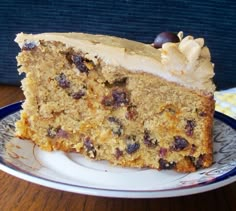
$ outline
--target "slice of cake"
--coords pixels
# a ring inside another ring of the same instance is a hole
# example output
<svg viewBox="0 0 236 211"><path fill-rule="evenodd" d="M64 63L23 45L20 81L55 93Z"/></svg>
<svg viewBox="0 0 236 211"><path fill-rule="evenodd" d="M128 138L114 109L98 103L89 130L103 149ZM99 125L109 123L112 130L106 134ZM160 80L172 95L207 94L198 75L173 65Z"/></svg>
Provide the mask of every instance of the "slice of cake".
<svg viewBox="0 0 236 211"><path fill-rule="evenodd" d="M214 74L209 51L202 38L194 39L191 35L183 38L181 32L176 42L166 41L160 45L160 39L151 45L110 36L85 34L81 33L48 33L32 35L20 33L15 38L21 49L17 59L20 73L24 72L26 76L21 83L26 98L21 113L21 118L16 124L16 133L18 137L31 140L43 150L62 150L68 152L77 152L96 160L107 160L114 164L129 167L146 167L158 169L174 169L180 172L191 172L203 167L209 167L212 163L212 130L214 107L214 101L213 94L215 87L212 80Z"/></svg>

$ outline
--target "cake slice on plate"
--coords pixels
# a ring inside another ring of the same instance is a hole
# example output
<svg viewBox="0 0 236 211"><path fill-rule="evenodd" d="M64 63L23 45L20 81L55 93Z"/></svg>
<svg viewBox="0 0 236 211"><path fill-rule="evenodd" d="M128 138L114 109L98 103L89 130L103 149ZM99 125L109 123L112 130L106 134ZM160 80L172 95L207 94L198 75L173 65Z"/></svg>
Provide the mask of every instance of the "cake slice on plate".
<svg viewBox="0 0 236 211"><path fill-rule="evenodd" d="M26 98L21 113L21 118L16 124L16 135L21 138L30 139L43 150L60 150L68 152L77 152L96 160L107 160L114 164L129 167L148 167L158 169L174 169L180 172L191 172L203 167L209 167L212 163L212 131L214 108L214 102L213 93L215 89L212 79L214 73L209 51L201 38L195 39L191 36L182 37L182 33L177 37L168 33L161 34L152 45L110 36L78 33L57 33L29 34L19 33L15 39L22 50L17 57L20 73L24 72L26 76L21 83ZM165 35L169 38L174 36L173 42L169 39L165 40ZM160 38L165 42L161 43Z"/></svg>

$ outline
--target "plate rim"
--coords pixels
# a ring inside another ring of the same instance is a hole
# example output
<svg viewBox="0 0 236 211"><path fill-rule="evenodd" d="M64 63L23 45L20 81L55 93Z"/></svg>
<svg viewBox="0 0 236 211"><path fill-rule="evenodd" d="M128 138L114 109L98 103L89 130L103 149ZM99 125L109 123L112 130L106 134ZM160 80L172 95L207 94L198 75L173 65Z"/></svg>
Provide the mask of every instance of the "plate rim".
<svg viewBox="0 0 236 211"><path fill-rule="evenodd" d="M55 181L35 175L19 171L4 164L0 158L0 170L1 170L11 175L21 179L35 184L44 186L46 187L64 191L82 194L98 196L125 198L157 198L172 197L190 195L208 191L216 189L232 183L236 181L236 167L224 174L210 181L199 183L195 185L185 186L185 187L160 190L118 190L102 188L90 187L76 185L59 182ZM0 120L20 110L21 106L24 101L18 101L20 102L13 103L0 108ZM235 130L236 130L236 120L220 112L215 111L214 118L218 119Z"/></svg>

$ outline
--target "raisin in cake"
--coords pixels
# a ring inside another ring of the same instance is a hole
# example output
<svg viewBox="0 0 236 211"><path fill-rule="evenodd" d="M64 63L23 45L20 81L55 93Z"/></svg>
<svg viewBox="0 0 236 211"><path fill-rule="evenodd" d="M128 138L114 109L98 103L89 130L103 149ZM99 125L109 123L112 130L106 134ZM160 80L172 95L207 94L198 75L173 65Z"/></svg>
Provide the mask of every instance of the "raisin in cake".
<svg viewBox="0 0 236 211"><path fill-rule="evenodd" d="M202 38L195 39L191 36L184 37L179 33L180 42L166 42L158 50L151 45L110 36L85 34L81 33L46 33L33 35L20 33L15 39L22 50L17 57L20 73L24 72L26 76L22 81L22 87L26 98L21 113L21 118L16 124L16 135L21 138L30 139L43 150L60 150L68 152L77 152L96 160L107 160L116 165L127 167L148 167L158 169L174 169L180 172L192 172L199 168L211 166L212 160L212 130L214 107L214 101L213 94L215 87L212 81L214 73L209 51Z"/></svg>

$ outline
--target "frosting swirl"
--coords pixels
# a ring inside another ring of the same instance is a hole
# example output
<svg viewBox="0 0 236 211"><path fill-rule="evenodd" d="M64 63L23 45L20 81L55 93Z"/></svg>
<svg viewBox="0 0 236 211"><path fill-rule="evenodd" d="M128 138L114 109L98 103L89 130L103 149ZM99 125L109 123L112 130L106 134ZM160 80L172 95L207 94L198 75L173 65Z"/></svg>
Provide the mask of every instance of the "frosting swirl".
<svg viewBox="0 0 236 211"><path fill-rule="evenodd" d="M179 36L181 41L178 43L165 43L160 50L161 52L161 62L166 71L170 73L171 77L173 77L173 81L182 84L191 88L196 88L210 92L214 92L215 86L212 81L214 74L214 65L211 61L210 51L209 51L208 47L204 46L204 38L199 38L195 39L191 36L187 36L182 39L182 34L180 31Z"/></svg>

